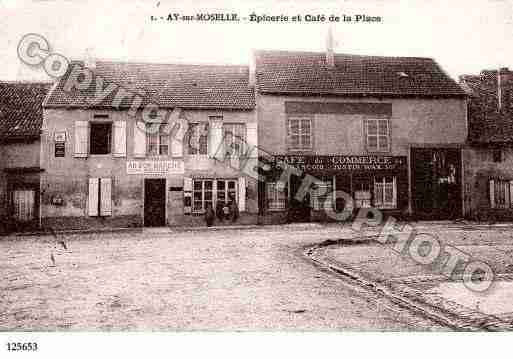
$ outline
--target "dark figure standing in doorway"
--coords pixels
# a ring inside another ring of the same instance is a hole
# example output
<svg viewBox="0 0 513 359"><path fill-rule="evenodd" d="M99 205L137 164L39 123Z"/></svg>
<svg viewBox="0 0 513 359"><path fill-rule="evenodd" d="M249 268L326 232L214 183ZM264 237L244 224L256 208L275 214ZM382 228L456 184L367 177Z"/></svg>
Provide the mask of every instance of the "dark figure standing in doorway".
<svg viewBox="0 0 513 359"><path fill-rule="evenodd" d="M238 219L239 215L238 205L233 195L230 195L229 197L229 201L228 205L229 209L229 218L231 217L232 222L234 222Z"/></svg>
<svg viewBox="0 0 513 359"><path fill-rule="evenodd" d="M215 217L215 213L214 212L211 204L207 204L207 207L205 213L205 218L207 226L210 227L213 225Z"/></svg>

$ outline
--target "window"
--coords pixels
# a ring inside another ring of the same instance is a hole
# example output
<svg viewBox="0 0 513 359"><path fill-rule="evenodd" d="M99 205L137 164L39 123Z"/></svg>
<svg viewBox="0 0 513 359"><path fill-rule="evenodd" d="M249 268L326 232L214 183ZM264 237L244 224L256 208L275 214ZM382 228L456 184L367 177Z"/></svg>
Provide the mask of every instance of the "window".
<svg viewBox="0 0 513 359"><path fill-rule="evenodd" d="M382 209L391 209L397 207L397 202L396 177L386 176L382 177L374 177L374 207Z"/></svg>
<svg viewBox="0 0 513 359"><path fill-rule="evenodd" d="M287 196L286 191L285 184L280 182L267 182L266 185L266 193L268 205L268 209L272 211L277 211L286 209L286 200Z"/></svg>
<svg viewBox="0 0 513 359"><path fill-rule="evenodd" d="M311 197L312 201L312 206L314 210L322 210L325 208L333 208L332 197L333 199L333 183L331 178L326 178L322 180L324 181L319 181L315 182Z"/></svg>
<svg viewBox="0 0 513 359"><path fill-rule="evenodd" d="M90 125L90 141L89 146L91 154L111 154L112 123L96 123L92 122Z"/></svg>
<svg viewBox="0 0 513 359"><path fill-rule="evenodd" d="M245 124L227 123L223 123L223 132L224 148L226 156L242 156L244 153L244 148L246 131Z"/></svg>
<svg viewBox="0 0 513 359"><path fill-rule="evenodd" d="M88 199L88 210L89 216L108 216L112 215L112 182L111 178L89 178Z"/></svg>
<svg viewBox="0 0 513 359"><path fill-rule="evenodd" d="M366 146L368 151L375 152L388 152L390 148L390 142L389 138L390 134L389 121L388 119L365 119L366 142Z"/></svg>
<svg viewBox="0 0 513 359"><path fill-rule="evenodd" d="M146 151L147 155L169 155L169 133L167 123L161 123L158 131L153 130L152 127L156 125L152 124L146 124L147 131L146 132L147 142L146 140L147 147Z"/></svg>
<svg viewBox="0 0 513 359"><path fill-rule="evenodd" d="M198 213L203 213L210 204L214 210L218 202L224 203L228 202L231 197L238 201L237 190L237 180L224 180L202 179L200 180L193 180L193 212Z"/></svg>
<svg viewBox="0 0 513 359"><path fill-rule="evenodd" d="M311 125L311 119L307 118L288 118L288 140L289 150L312 150L312 141L311 136L312 132Z"/></svg>
<svg viewBox="0 0 513 359"><path fill-rule="evenodd" d="M503 161L503 151L500 149L493 149L493 153L492 154L493 158L493 162L499 163Z"/></svg>
<svg viewBox="0 0 513 359"><path fill-rule="evenodd" d="M189 125L188 148L188 153L192 155L208 155L208 123L192 123Z"/></svg>
<svg viewBox="0 0 513 359"><path fill-rule="evenodd" d="M490 197L491 207L500 209L509 208L511 203L511 199L510 198L511 194L510 185L513 184L511 181L507 180L497 179L499 180L490 180Z"/></svg>

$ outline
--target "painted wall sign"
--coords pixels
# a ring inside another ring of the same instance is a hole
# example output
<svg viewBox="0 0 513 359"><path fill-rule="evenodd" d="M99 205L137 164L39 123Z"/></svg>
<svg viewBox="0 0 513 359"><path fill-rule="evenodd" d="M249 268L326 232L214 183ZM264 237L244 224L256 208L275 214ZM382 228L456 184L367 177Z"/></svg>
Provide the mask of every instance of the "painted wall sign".
<svg viewBox="0 0 513 359"><path fill-rule="evenodd" d="M127 174L131 175L135 174L154 175L163 175L184 174L184 162L181 160L155 161L147 160L149 161L127 161L126 167L127 169Z"/></svg>
<svg viewBox="0 0 513 359"><path fill-rule="evenodd" d="M65 157L65 143L63 142L55 142L55 148L54 153L55 157Z"/></svg>
<svg viewBox="0 0 513 359"><path fill-rule="evenodd" d="M364 171L368 170L372 171L381 170L407 170L407 160L406 156L392 156L370 155L361 156L355 155L312 156L299 155L274 156L275 167L279 167L282 163L305 171L328 170L357 171Z"/></svg>

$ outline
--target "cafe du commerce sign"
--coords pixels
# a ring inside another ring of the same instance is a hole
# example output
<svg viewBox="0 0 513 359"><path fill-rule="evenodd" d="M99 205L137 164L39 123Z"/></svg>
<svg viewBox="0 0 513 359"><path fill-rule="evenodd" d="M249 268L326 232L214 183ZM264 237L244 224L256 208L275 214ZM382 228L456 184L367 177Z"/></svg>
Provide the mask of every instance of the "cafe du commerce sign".
<svg viewBox="0 0 513 359"><path fill-rule="evenodd" d="M128 175L140 174L147 175L163 175L184 174L184 162L181 160L170 160L166 161L127 161L126 166Z"/></svg>
<svg viewBox="0 0 513 359"><path fill-rule="evenodd" d="M352 155L314 156L289 155L284 156L275 156L274 159L276 166L283 164L297 168L304 171L329 170L354 171L368 171L391 170L398 171L407 169L407 161L406 156L390 156L368 155L364 156Z"/></svg>

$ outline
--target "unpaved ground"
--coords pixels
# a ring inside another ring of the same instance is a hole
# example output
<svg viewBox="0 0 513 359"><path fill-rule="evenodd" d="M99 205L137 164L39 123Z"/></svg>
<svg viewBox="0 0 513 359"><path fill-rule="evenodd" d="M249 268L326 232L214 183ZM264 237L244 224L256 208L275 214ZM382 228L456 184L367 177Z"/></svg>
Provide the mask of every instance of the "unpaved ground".
<svg viewBox="0 0 513 359"><path fill-rule="evenodd" d="M350 284L331 274L321 271L300 254L303 246L326 239L355 236L354 232L340 226L297 225L257 229L183 232L175 233L165 230L148 230L143 233L89 234L60 236L69 248L65 250L54 237L21 237L0 239L0 330L343 330L448 330L422 316L399 307L374 293ZM53 267L50 257L52 252L56 263Z"/></svg>

